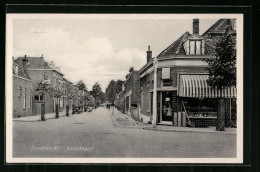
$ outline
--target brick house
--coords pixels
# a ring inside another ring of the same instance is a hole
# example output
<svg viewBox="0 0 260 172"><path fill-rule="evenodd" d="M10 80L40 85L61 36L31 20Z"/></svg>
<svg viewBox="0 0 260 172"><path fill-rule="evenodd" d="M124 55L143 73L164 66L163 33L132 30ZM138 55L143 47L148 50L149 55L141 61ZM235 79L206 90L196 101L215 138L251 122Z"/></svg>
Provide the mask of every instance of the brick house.
<svg viewBox="0 0 260 172"><path fill-rule="evenodd" d="M155 84L157 93L156 102L156 124L164 124L177 125L178 120L182 121L179 116L180 112L186 112L188 120L195 124L193 125L202 123L208 126L214 125L216 124L217 106L216 102L218 97L224 97L226 101L226 111L230 116L231 112L231 100L236 98L236 88L226 88L221 91L217 91L217 89L209 87L207 83L208 73L206 70L207 64L203 59L214 57L215 49L215 44L217 37L223 33L229 24L231 27L231 33L235 33L235 20L229 19L222 19L218 21L202 35L199 35L199 19L193 19L193 33L186 32L158 55L156 58L152 58L152 52L148 46L147 55L147 63L139 70L141 90L140 119L145 122L153 122L153 98L154 86ZM154 74L156 74L157 83L154 83ZM157 64L153 63L157 58Z"/></svg>
<svg viewBox="0 0 260 172"><path fill-rule="evenodd" d="M16 63L18 62L13 61L13 116L14 118L18 117L31 116L33 115L33 98L32 100L33 92L33 82L29 76L27 67L28 63L28 60L25 55L25 57L21 59L22 64Z"/></svg>
<svg viewBox="0 0 260 172"><path fill-rule="evenodd" d="M140 105L140 77L138 71L135 71L134 68L130 68L129 73L126 77L124 89L124 104L125 106L124 111L129 115L130 115L134 116L134 111L138 110L138 109Z"/></svg>
<svg viewBox="0 0 260 172"><path fill-rule="evenodd" d="M35 91L37 87L37 83L43 81L44 77L47 77L47 81L50 83L50 87L61 90L61 92L64 88L63 75L60 71L59 68L55 67L53 62L49 63L45 61L43 56L41 57L27 57L28 63L28 73L30 77L33 82L33 96L35 104L35 107L33 113L35 115L40 115L41 110L40 101L41 103L44 99L45 101L45 113L51 113L55 112L55 104L59 104L59 110L63 110L64 108L64 99L63 97L59 98L56 98L53 94L49 93L45 93L43 98L41 93ZM22 61L23 57L19 57L14 61L17 63L22 65Z"/></svg>

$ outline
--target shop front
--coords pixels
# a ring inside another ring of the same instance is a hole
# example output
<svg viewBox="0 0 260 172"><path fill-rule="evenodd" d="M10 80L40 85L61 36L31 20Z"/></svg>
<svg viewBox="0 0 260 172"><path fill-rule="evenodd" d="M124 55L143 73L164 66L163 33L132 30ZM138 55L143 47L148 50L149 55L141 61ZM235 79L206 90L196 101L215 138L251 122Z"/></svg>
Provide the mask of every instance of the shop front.
<svg viewBox="0 0 260 172"><path fill-rule="evenodd" d="M223 98L225 102L225 122L226 126L230 126L235 127L236 125L236 87L231 87L219 89L215 88L209 86L207 82L209 76L206 74L179 74L179 87L178 91L179 101L181 104L181 111L184 111L187 116L187 122L188 126L199 127L216 126L217 121L218 107L218 99Z"/></svg>

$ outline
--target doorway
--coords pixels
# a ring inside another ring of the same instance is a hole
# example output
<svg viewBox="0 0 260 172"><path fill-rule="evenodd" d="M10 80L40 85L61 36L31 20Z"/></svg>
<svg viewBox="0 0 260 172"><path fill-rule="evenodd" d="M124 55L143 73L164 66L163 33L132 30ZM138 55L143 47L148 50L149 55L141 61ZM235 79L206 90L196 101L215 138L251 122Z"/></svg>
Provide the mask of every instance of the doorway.
<svg viewBox="0 0 260 172"><path fill-rule="evenodd" d="M161 112L160 118L161 116L161 122L166 121L172 122L173 120L173 105L172 101L173 103L172 97L173 99L173 92L164 91L162 92L161 93L161 110L160 114Z"/></svg>

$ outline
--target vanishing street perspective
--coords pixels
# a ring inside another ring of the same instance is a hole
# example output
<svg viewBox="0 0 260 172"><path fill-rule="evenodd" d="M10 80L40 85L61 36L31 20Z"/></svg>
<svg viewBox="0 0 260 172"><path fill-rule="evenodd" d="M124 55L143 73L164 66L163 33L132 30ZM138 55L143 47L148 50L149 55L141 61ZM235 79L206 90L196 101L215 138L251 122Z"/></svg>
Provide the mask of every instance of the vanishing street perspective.
<svg viewBox="0 0 260 172"><path fill-rule="evenodd" d="M12 157L17 158L188 158L237 158L237 94L236 19L231 18L211 19L190 18L177 20L163 19L134 19L125 20L91 19L87 20L51 19L19 19L14 22L13 49L13 112L12 116L13 134Z"/></svg>

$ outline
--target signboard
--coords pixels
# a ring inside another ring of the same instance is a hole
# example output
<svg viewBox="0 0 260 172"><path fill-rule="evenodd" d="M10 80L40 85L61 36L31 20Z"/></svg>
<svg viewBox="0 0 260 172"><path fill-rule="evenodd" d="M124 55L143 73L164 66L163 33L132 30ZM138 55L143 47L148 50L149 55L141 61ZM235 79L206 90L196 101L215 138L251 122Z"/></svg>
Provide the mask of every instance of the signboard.
<svg viewBox="0 0 260 172"><path fill-rule="evenodd" d="M170 68L162 68L162 79L170 79Z"/></svg>

